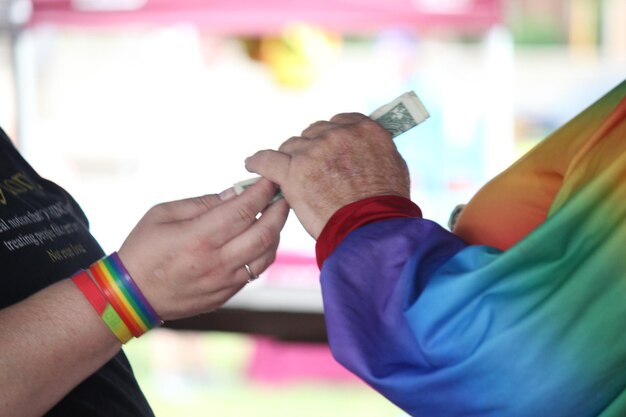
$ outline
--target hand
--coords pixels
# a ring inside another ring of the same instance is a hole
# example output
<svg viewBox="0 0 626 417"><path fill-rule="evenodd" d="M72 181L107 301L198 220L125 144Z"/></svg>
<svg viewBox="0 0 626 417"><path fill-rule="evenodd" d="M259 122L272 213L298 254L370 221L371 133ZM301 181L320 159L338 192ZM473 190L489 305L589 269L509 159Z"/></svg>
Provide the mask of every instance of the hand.
<svg viewBox="0 0 626 417"><path fill-rule="evenodd" d="M238 197L231 188L220 195L215 194L157 205L147 212L128 237L118 252L120 258L139 287L158 314L165 320L186 317L213 310L219 307L244 286L250 277L244 266L247 263L255 274L263 272L274 260L279 241L279 235L288 215L288 204L282 200L267 206L276 191L276 186L267 180L261 180Z"/></svg>
<svg viewBox="0 0 626 417"><path fill-rule="evenodd" d="M334 116L330 121L318 121L303 131L300 137L293 137L282 144L278 151L268 150L260 151L246 160L246 168L278 184L302 224L312 237L316 239L331 216L340 208L355 201L374 196L391 195L409 197L410 182L406 163L398 152L388 132L376 122L361 114L355 113L346 113Z"/></svg>

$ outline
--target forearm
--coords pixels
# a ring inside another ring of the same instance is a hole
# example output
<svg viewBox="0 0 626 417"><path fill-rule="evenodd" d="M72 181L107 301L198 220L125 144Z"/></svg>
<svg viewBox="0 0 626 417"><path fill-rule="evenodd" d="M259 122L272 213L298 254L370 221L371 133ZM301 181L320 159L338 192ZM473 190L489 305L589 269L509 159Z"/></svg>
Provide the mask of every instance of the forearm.
<svg viewBox="0 0 626 417"><path fill-rule="evenodd" d="M626 343L619 337L626 315L623 299L626 291L620 274L625 270L625 262L620 251L611 252L614 260L596 256L612 243L601 234L590 240L594 233L562 234L562 223L550 223L505 253L486 246L467 246L453 235L442 230L428 232L420 227L421 220L397 220L369 225L352 232L325 262L322 272L325 312L331 349L338 360L411 415L482 416L572 416L623 415L626 378L623 372ZM588 214L575 208L560 214L576 216L572 224L581 225Z"/></svg>
<svg viewBox="0 0 626 417"><path fill-rule="evenodd" d="M121 345L71 280L67 279L54 284L19 303L0 311L0 415L14 417L42 415L83 380L103 365L119 351Z"/></svg>
<svg viewBox="0 0 626 417"><path fill-rule="evenodd" d="M465 246L463 242L434 223L427 220L414 218L384 221L365 226L352 232L337 248L324 264L321 277L326 319L331 350L338 361L406 410L405 397L416 390L415 381L407 376L429 366L429 358L415 339L414 332L404 315L407 304L411 298L419 296L419 291L427 286L430 273ZM423 271L418 275L414 274L415 270Z"/></svg>

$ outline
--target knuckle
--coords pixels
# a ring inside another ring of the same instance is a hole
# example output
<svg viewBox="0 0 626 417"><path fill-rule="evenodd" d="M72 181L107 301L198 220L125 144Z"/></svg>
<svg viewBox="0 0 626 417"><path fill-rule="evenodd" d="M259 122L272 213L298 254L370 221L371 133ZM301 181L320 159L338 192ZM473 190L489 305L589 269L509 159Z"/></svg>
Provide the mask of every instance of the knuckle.
<svg viewBox="0 0 626 417"><path fill-rule="evenodd" d="M356 135L354 130L342 125L326 132L323 136L324 141L319 141L318 152L325 152L336 153L349 152L353 149L357 139L360 135Z"/></svg>
<svg viewBox="0 0 626 417"><path fill-rule="evenodd" d="M273 264L276 259L276 252L277 251L273 250L265 257L265 268L269 267L272 263Z"/></svg>
<svg viewBox="0 0 626 417"><path fill-rule="evenodd" d="M260 164L265 164L271 157L271 150L267 149L263 150L262 150L255 153L254 158L257 159Z"/></svg>
<svg viewBox="0 0 626 417"><path fill-rule="evenodd" d="M374 120L369 118L360 120L355 127L362 135L379 135L383 134L387 136L391 136L384 127Z"/></svg>
<svg viewBox="0 0 626 417"><path fill-rule="evenodd" d="M351 112L347 112L349 113L341 113L334 116L330 119L331 122L340 123L353 123L367 117L360 113Z"/></svg>
<svg viewBox="0 0 626 417"><path fill-rule="evenodd" d="M204 230L197 224L189 224L181 225L180 228L174 230L175 233L182 237L180 240L185 249L183 255L192 258L187 261L190 262L195 259L202 260L205 265L214 265L216 260L214 256L206 257L207 251L212 253L223 245L223 239L221 235L207 230Z"/></svg>
<svg viewBox="0 0 626 417"><path fill-rule="evenodd" d="M315 132L321 129L327 128L330 124L329 122L325 121L316 121L308 126L307 128L302 131L302 137L307 137L311 135L315 135Z"/></svg>
<svg viewBox="0 0 626 417"><path fill-rule="evenodd" d="M192 200L193 203L199 207L207 210L212 208L212 200L214 199L215 195L205 195L201 196L195 197Z"/></svg>
<svg viewBox="0 0 626 417"><path fill-rule="evenodd" d="M379 136L382 135L387 139L386 143L393 144L391 133L382 126L382 125L375 121L371 119L363 122L363 126L366 131L375 134Z"/></svg>
<svg viewBox="0 0 626 417"><path fill-rule="evenodd" d="M149 212L155 214L159 214L168 211L166 203L160 203L153 206L149 209Z"/></svg>
<svg viewBox="0 0 626 417"><path fill-rule="evenodd" d="M250 203L242 203L236 207L236 214L239 219L246 223L253 223L256 219L256 211L252 207Z"/></svg>
<svg viewBox="0 0 626 417"><path fill-rule="evenodd" d="M290 149L294 148L301 139L301 137L299 136L292 136L280 145L279 149L279 152L283 152L288 153Z"/></svg>
<svg viewBox="0 0 626 417"><path fill-rule="evenodd" d="M191 255L196 255L194 254L202 253L206 251L207 247L212 246L210 240L207 236L200 234L194 236L188 241L187 248L187 253Z"/></svg>
<svg viewBox="0 0 626 417"><path fill-rule="evenodd" d="M276 242L278 234L273 231L274 230L269 227L261 224L257 232L257 239L259 247L264 251L273 248Z"/></svg>
<svg viewBox="0 0 626 417"><path fill-rule="evenodd" d="M160 203L151 207L146 213L145 217L153 219L157 221L160 219L168 218L172 212L170 205L166 203Z"/></svg>

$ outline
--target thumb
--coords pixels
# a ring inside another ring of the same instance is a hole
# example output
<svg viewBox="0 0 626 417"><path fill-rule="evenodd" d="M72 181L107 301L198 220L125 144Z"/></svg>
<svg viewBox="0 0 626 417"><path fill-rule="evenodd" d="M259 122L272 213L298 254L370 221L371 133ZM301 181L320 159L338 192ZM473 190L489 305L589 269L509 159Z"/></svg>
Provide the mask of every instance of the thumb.
<svg viewBox="0 0 626 417"><path fill-rule="evenodd" d="M276 184L280 186L286 181L292 156L282 152L271 150L263 150L257 152L252 156L245 160L245 166L248 171L258 174Z"/></svg>
<svg viewBox="0 0 626 417"><path fill-rule="evenodd" d="M187 220L198 216L206 212L223 203L223 200L216 194L211 194L168 202L159 204L153 208L157 221L162 223Z"/></svg>

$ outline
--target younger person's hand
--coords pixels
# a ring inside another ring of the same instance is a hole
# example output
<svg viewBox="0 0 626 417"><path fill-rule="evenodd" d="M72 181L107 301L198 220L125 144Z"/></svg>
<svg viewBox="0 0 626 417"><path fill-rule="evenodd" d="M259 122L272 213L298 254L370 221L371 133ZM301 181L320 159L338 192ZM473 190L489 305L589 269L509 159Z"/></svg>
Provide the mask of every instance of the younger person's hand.
<svg viewBox="0 0 626 417"><path fill-rule="evenodd" d="M248 265L253 274L260 274L274 261L279 241L279 234L286 220L289 210L286 202L282 200L267 206L277 189L269 180L262 180L237 197L231 189L219 195L215 194L157 205L147 212L130 234L119 250L118 255L141 290L163 320L182 318L213 310L219 307L244 286L250 277L244 265Z"/></svg>

